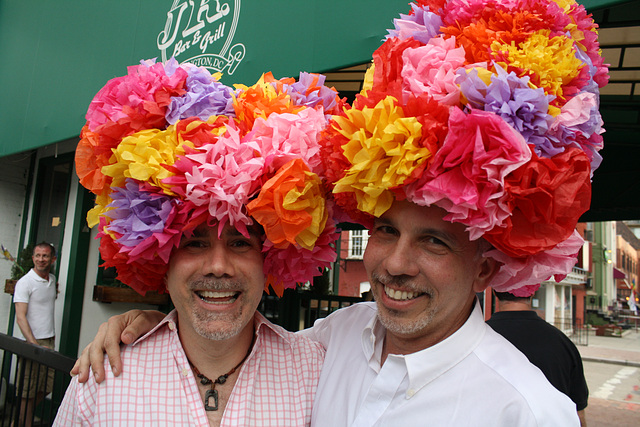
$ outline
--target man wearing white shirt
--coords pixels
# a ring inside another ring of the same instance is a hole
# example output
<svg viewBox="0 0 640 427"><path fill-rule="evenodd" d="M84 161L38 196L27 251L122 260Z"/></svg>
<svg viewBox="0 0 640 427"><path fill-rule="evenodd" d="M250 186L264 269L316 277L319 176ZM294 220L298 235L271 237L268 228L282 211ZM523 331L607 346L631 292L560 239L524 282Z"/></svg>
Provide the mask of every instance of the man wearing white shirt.
<svg viewBox="0 0 640 427"><path fill-rule="evenodd" d="M339 310L302 333L322 343L327 350L314 405L312 424L318 426L407 426L411 425L536 426L566 426L579 424L572 402L548 383L540 371L528 362L524 355L484 323L483 315L474 293L484 290L495 270L495 262L482 256L483 243L471 242L461 225L442 221L444 211L435 207L422 207L405 201L396 203L374 224L364 257L376 303L363 303Z"/></svg>
<svg viewBox="0 0 640 427"><path fill-rule="evenodd" d="M16 283L14 298L16 321L26 341L32 344L54 349L55 343L54 315L55 301L57 296L56 277L49 272L56 260L55 248L50 244L43 241L35 246L32 257L34 267ZM54 371L43 366L24 360L24 383L21 402L20 417L20 423L24 421L27 425L31 425L34 407L53 387Z"/></svg>

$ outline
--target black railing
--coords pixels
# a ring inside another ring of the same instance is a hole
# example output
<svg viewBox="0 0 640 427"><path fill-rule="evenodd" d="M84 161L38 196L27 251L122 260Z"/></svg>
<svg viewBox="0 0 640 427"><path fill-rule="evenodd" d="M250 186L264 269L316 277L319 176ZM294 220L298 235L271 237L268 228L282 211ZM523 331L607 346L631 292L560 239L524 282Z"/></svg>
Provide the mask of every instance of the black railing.
<svg viewBox="0 0 640 427"><path fill-rule="evenodd" d="M568 318L562 318L556 317L554 320L554 326L559 329L567 335L575 345L588 346L588 330L584 326L581 319L575 318L574 319Z"/></svg>
<svg viewBox="0 0 640 427"><path fill-rule="evenodd" d="M325 317L337 309L351 305L363 301L363 298L357 297L349 297L333 295L318 295L309 291L286 290L282 298L270 295L264 295L258 309L263 315L273 322L291 331L297 331L312 326L316 319Z"/></svg>
<svg viewBox="0 0 640 427"><path fill-rule="evenodd" d="M55 351L28 343L22 340L0 333L0 349L4 351L1 373L0 386L0 427L7 426L48 426L52 424L58 409L70 380L69 372L76 360L63 355ZM33 412L25 417L27 399L22 400L23 392L36 385L40 380L45 384L42 390L46 387L51 390L42 401L36 403Z"/></svg>

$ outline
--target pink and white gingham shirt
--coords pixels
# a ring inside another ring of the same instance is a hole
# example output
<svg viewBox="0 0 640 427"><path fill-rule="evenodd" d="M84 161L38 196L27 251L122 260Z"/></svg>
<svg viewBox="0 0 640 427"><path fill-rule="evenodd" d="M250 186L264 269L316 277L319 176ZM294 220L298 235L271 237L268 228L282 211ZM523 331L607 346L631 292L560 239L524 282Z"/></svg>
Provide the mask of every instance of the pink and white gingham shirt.
<svg viewBox="0 0 640 427"><path fill-rule="evenodd" d="M125 370L119 377L114 377L105 360L106 381L97 385L92 375L87 383L79 384L75 378L71 382L53 424L57 426L82 425L169 425L209 426L208 421L194 376L178 336L176 324L176 314L174 310L153 330L134 344L123 348L122 357ZM325 353L320 344L287 331L271 323L257 312L254 319L256 334L254 348L240 370L239 376L227 403L221 424L223 426L310 426L312 406Z"/></svg>

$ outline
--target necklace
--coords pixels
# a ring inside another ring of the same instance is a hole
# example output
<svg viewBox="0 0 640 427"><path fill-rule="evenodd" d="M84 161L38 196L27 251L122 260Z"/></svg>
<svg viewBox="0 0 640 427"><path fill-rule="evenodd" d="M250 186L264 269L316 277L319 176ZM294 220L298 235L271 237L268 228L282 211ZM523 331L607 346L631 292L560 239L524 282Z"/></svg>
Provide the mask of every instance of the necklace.
<svg viewBox="0 0 640 427"><path fill-rule="evenodd" d="M251 345L248 351L242 360L232 369L228 372L220 376L214 380L212 380L200 373L198 369L189 361L190 364L195 374L200 380L201 384L206 385L211 384L211 388L206 391L204 399L205 411L218 411L218 391L215 389L217 384L224 384L229 376L233 374L244 362L247 358L251 351L253 346ZM210 405L210 399L213 399L213 405Z"/></svg>

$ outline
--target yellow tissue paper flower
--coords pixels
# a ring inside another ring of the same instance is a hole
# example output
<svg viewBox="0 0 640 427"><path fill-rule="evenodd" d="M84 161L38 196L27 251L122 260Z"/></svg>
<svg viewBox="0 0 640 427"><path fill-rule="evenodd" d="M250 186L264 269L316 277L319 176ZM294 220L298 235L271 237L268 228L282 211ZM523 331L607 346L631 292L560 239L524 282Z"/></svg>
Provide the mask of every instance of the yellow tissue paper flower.
<svg viewBox="0 0 640 427"><path fill-rule="evenodd" d="M396 99L388 95L373 108L366 107L361 110L353 109L347 111L347 117L334 117L340 133L350 141L342 146L345 156L352 165L343 177L335 183L334 193L354 191L359 209L377 217L389 209L393 201L392 189L403 185L408 177L430 157L432 153L420 144L422 136L422 126L415 117L405 117L402 108L396 106Z"/></svg>
<svg viewBox="0 0 640 427"><path fill-rule="evenodd" d="M283 208L292 211L305 211L311 218L311 223L296 236L296 242L302 247L308 250L313 250L315 244L325 227L326 222L328 218L328 214L322 192L321 181L317 175L309 171L305 171L306 179L305 185L302 190L295 188L290 190L285 197L283 201Z"/></svg>
<svg viewBox="0 0 640 427"><path fill-rule="evenodd" d="M102 173L113 178L112 187L124 187L126 178L131 178L141 181L146 181L162 189L167 195L174 195L169 186L162 184L161 180L172 175L162 164L173 165L177 157L185 153L183 146L186 142L178 143L174 126L170 126L166 130L150 129L140 131L123 139L114 151L115 161L111 161L110 165L102 167Z"/></svg>
<svg viewBox="0 0 640 427"><path fill-rule="evenodd" d="M563 97L563 86L568 84L579 74L580 68L584 66L583 62L575 56L572 40L565 36L549 38L550 30L541 30L534 33L524 42L517 46L513 44L504 44L494 40L490 48L495 52L507 52L509 63L497 62L504 68L511 66L528 70L539 80L537 84L545 89L545 93Z"/></svg>
<svg viewBox="0 0 640 427"><path fill-rule="evenodd" d="M92 228L97 225L98 225L100 217L106 212L112 209L107 207L112 201L109 195L110 191L109 187L105 193L96 195L95 206L87 212L87 223L90 228Z"/></svg>
<svg viewBox="0 0 640 427"><path fill-rule="evenodd" d="M565 13L568 13L571 7L577 3L573 0L553 0L559 7L563 9Z"/></svg>
<svg viewBox="0 0 640 427"><path fill-rule="evenodd" d="M374 63L372 62L368 69L366 70L365 74L361 93L364 94L373 87L373 81L374 77L375 67Z"/></svg>

